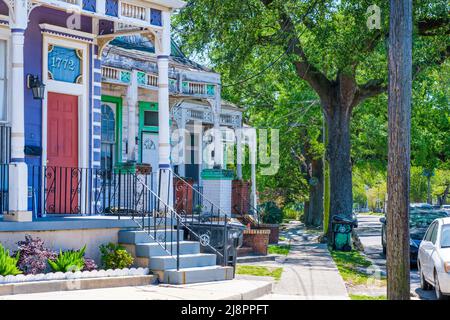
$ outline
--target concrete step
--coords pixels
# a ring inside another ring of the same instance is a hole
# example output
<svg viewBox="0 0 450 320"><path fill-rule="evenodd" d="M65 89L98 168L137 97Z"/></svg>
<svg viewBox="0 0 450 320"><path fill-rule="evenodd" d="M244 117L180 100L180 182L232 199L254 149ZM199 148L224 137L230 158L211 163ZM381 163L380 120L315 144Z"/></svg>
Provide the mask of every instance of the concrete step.
<svg viewBox="0 0 450 320"><path fill-rule="evenodd" d="M118 236L118 242L124 244L152 243L154 243L153 237L154 237L156 233L156 238L160 242L169 242L176 241L177 231L173 229L168 229L166 230L156 230L156 232L153 230L148 231L138 230L120 230ZM184 235L184 231L179 229L179 239L182 240Z"/></svg>
<svg viewBox="0 0 450 320"><path fill-rule="evenodd" d="M164 283L181 285L182 284L186 284L195 283L216 281L231 280L233 279L233 267L228 267L218 266L214 266L198 267L179 269L181 270L167 270L158 272L159 280Z"/></svg>
<svg viewBox="0 0 450 320"><path fill-rule="evenodd" d="M188 254L180 255L179 266L181 268L188 268L210 266L216 266L216 254L211 254L197 253L195 254ZM176 269L177 265L176 256L159 256L155 257L151 257L149 260L149 265L148 267L152 270L163 270Z"/></svg>
<svg viewBox="0 0 450 320"><path fill-rule="evenodd" d="M177 250L177 242L167 242L164 249L160 244L153 242L155 243L140 243L136 244L135 253L137 257L149 257L164 256L168 255L167 251L172 252L170 253L176 254ZM179 243L180 255L187 254L193 254L200 253L200 243L193 241L180 241Z"/></svg>
<svg viewBox="0 0 450 320"><path fill-rule="evenodd" d="M143 224L146 228L157 229L166 229L176 225L176 219L166 218L157 218L149 217L151 218L145 217L143 220L142 217L134 216L134 220L142 226Z"/></svg>

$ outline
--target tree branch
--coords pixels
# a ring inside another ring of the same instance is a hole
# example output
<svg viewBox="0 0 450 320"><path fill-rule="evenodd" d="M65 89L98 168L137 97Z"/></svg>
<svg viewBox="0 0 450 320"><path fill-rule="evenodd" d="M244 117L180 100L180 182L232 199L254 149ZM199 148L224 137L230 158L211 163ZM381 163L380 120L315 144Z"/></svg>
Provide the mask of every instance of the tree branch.
<svg viewBox="0 0 450 320"><path fill-rule="evenodd" d="M367 99L378 95L387 91L387 86L382 79L374 79L369 81L362 85L359 85L356 92L355 97L353 101L352 106L353 107L357 105Z"/></svg>

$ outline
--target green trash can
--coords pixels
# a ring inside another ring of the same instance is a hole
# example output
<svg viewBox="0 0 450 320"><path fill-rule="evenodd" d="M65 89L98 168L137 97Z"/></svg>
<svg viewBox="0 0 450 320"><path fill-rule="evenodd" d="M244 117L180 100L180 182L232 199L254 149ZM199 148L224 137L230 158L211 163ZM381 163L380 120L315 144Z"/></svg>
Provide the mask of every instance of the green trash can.
<svg viewBox="0 0 450 320"><path fill-rule="evenodd" d="M335 215L332 220L333 240L333 249L340 251L352 251L352 232L353 228L357 226L357 221L354 215L350 218L340 215Z"/></svg>

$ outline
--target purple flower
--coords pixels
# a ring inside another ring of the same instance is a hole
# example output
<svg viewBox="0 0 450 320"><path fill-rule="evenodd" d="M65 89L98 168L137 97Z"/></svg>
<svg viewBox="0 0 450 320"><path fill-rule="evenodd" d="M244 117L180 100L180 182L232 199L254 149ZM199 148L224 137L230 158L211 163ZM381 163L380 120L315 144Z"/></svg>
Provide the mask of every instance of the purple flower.
<svg viewBox="0 0 450 320"><path fill-rule="evenodd" d="M22 270L24 274L35 274L44 273L47 268L47 259L56 259L57 253L45 247L43 240L37 237L33 239L31 235L25 234L25 241L19 241L18 244L19 259L17 264L20 270Z"/></svg>

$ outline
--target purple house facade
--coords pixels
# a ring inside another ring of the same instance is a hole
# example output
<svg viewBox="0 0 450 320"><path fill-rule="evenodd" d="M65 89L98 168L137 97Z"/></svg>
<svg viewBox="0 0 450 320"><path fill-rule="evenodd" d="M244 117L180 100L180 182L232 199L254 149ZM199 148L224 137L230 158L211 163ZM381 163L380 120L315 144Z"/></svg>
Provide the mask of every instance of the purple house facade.
<svg viewBox="0 0 450 320"><path fill-rule="evenodd" d="M109 42L120 36L140 34L153 43L156 49L159 84L157 100L159 106L160 128L159 137L162 147L159 156L159 166L169 168L169 119L168 58L170 54L170 17L172 11L184 6L184 2L177 0L151 0L147 1L125 0L0 0L0 155L0 193L0 208L5 220L28 221L44 212L59 213L81 213L94 210L92 206L93 200L79 191L74 197L72 191L84 187L91 190L99 187L102 179L94 176L101 163L101 110L102 52Z"/></svg>

